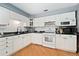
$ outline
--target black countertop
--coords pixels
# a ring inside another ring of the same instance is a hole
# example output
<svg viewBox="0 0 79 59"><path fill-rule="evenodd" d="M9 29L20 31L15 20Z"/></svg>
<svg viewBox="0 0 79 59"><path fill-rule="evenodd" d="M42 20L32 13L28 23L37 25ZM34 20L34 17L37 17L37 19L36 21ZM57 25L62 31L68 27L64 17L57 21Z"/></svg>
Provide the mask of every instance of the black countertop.
<svg viewBox="0 0 79 59"><path fill-rule="evenodd" d="M53 32L23 32L19 33L15 32L11 32L7 33L4 33L4 34L0 36L0 38L6 37L19 35L32 33L41 33L39 34L48 33L55 33Z"/></svg>
<svg viewBox="0 0 79 59"><path fill-rule="evenodd" d="M47 33L58 34L54 32L23 32L19 33L15 32L6 32L8 33L4 33L4 34L0 36L0 38L12 36L20 35L32 33L41 33L39 34ZM79 33L75 34L65 34L68 35L79 35ZM63 35L63 34L62 33L62 35Z"/></svg>
<svg viewBox="0 0 79 59"><path fill-rule="evenodd" d="M13 36L25 34L27 33L23 33L21 34L5 34L0 36L0 38L8 37Z"/></svg>

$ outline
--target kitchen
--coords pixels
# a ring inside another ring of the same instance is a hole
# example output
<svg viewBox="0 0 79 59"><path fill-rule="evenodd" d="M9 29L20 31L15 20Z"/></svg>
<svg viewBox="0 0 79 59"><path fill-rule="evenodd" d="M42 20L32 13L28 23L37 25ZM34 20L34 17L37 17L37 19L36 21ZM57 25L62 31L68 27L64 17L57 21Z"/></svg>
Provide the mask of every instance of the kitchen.
<svg viewBox="0 0 79 59"><path fill-rule="evenodd" d="M79 55L78 52L79 54L79 35L78 37L79 33L79 19L78 21L79 17L79 13L78 8L79 10L79 4L77 3L68 3L70 4L62 3L59 4L55 3L57 4L50 3L44 4L40 4L36 3L38 4L24 3L26 4L22 3L0 3L0 56L13 56L11 55L16 56L16 55L18 56L19 51L22 51L22 49L26 48L26 51L28 47L30 47L30 45L37 45L39 47L41 46L42 47L54 50L61 50L69 53L73 53L73 55ZM31 52L32 54L32 50L33 52L35 48L33 49L30 48ZM26 55L24 56L27 56L29 54L27 53L22 52ZM55 8L51 8L52 5ZM36 7L37 8L36 11L34 8ZM55 4L56 8L54 6ZM28 13L26 12L27 10L28 12ZM39 51L40 51L40 49L38 49ZM35 10L31 10L32 9L33 9ZM43 51L40 52L41 53ZM21 53L20 54L21 56Z"/></svg>

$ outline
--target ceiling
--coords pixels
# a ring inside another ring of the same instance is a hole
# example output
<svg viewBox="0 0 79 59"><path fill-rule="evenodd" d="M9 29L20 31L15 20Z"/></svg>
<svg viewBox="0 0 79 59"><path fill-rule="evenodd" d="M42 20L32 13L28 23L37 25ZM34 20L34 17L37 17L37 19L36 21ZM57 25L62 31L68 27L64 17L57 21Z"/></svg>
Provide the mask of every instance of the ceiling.
<svg viewBox="0 0 79 59"><path fill-rule="evenodd" d="M20 9L33 16L34 15L40 14L43 13L41 14L45 13L57 10L63 8L65 8L77 5L77 3L12 3L12 4ZM47 9L49 10L45 12L44 10L46 10Z"/></svg>

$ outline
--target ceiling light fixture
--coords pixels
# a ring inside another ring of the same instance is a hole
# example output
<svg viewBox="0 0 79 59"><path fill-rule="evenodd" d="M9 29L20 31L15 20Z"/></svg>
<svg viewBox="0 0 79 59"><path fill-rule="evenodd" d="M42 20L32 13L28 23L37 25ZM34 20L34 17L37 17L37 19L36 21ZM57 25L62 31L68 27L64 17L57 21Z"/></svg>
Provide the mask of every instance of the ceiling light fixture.
<svg viewBox="0 0 79 59"><path fill-rule="evenodd" d="M44 12L47 12L48 10L49 9L45 9Z"/></svg>

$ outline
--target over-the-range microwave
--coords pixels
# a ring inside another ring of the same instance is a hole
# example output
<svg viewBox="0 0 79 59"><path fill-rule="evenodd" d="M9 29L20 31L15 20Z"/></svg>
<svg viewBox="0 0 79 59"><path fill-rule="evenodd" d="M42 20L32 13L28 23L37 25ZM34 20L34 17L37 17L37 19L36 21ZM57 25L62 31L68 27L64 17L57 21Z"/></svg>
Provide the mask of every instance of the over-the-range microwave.
<svg viewBox="0 0 79 59"><path fill-rule="evenodd" d="M64 21L66 22L61 22L61 25L69 25L71 23L68 21Z"/></svg>
<svg viewBox="0 0 79 59"><path fill-rule="evenodd" d="M61 23L60 21L60 26L76 26L76 22L74 21L62 21Z"/></svg>

